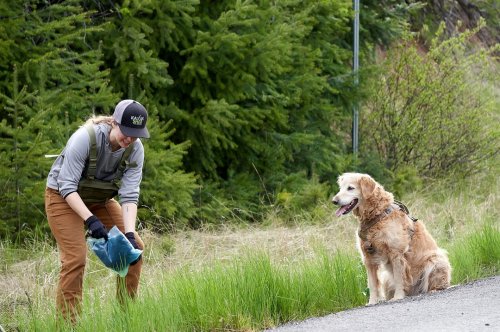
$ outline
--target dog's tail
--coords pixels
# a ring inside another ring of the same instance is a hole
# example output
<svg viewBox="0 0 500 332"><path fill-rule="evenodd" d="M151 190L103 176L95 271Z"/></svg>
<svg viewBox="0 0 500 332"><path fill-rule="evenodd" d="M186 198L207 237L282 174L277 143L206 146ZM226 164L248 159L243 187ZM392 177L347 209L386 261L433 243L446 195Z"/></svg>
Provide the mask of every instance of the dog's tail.
<svg viewBox="0 0 500 332"><path fill-rule="evenodd" d="M433 272L435 270L436 266L434 262L430 261L424 268L421 274L417 280L416 281L413 287L412 294L413 295L421 294L429 291L429 278Z"/></svg>
<svg viewBox="0 0 500 332"><path fill-rule="evenodd" d="M428 292L430 291L446 289L450 286L451 272L451 267L447 257L446 250L438 249L437 253L429 257L428 261L417 281L415 282L412 293L415 295Z"/></svg>

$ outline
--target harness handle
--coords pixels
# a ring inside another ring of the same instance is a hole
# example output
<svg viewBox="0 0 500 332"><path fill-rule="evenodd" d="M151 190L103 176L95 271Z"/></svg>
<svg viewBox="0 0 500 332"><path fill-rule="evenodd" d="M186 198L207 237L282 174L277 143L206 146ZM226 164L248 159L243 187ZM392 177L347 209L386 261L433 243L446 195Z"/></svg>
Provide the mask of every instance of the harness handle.
<svg viewBox="0 0 500 332"><path fill-rule="evenodd" d="M414 222L415 222L419 219L418 218L412 217L410 214L409 210L406 206L406 205L399 201L395 200L394 199L394 204L398 206L400 210L401 210L406 214L407 214L410 219Z"/></svg>

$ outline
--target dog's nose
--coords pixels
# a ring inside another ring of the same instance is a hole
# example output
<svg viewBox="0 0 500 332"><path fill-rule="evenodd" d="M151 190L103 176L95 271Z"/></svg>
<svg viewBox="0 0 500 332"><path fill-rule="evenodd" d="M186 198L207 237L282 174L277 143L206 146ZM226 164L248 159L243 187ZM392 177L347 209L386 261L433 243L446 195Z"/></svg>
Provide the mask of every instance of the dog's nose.
<svg viewBox="0 0 500 332"><path fill-rule="evenodd" d="M332 202L334 205L338 205L339 203L339 201L334 197L332 200Z"/></svg>

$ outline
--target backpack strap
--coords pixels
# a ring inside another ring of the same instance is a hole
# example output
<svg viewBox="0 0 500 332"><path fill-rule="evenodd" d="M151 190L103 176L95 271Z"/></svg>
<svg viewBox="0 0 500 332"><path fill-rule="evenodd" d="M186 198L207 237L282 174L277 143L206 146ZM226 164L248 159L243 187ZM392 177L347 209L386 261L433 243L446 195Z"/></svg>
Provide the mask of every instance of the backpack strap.
<svg viewBox="0 0 500 332"><path fill-rule="evenodd" d="M93 180L95 178L97 159L96 137L94 128L93 124L86 124L85 127L86 128L89 135L90 141L89 161L87 173L86 177L89 179Z"/></svg>
<svg viewBox="0 0 500 332"><path fill-rule="evenodd" d="M129 157L131 153L133 145L131 143L125 150L122 156L120 163L116 172L115 171L115 176L113 182L118 183L121 179L123 175L123 173L127 167L137 167L137 163L135 161L133 162L129 162Z"/></svg>
<svg viewBox="0 0 500 332"><path fill-rule="evenodd" d="M95 179L97 160L97 156L96 137L94 128L93 124L87 124L85 126L89 135L90 141L89 163L86 177L91 180ZM121 179L126 168L127 167L137 167L137 163L135 162L130 163L128 160L131 153L133 145L131 143L125 150L123 154L118 168L115 174L113 182L117 184Z"/></svg>

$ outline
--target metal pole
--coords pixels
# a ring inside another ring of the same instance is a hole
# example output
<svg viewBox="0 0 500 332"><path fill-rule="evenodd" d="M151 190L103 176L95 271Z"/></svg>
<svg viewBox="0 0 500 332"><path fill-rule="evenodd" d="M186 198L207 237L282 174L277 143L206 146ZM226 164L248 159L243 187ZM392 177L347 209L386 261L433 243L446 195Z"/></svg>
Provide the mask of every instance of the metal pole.
<svg viewBox="0 0 500 332"><path fill-rule="evenodd" d="M354 85L355 89L357 89L359 82L358 74L359 64L359 4L359 0L354 0L354 30L353 61ZM352 140L353 154L357 157L358 149L358 133L359 111L359 105L358 101L357 96L353 106L353 117Z"/></svg>

